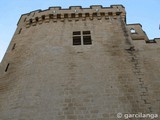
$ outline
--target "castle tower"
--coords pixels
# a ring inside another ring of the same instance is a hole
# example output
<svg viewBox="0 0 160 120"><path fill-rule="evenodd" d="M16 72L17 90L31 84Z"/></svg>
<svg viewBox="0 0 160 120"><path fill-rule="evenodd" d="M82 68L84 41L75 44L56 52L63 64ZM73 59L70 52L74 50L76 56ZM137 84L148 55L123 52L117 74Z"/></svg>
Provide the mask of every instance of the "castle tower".
<svg viewBox="0 0 160 120"><path fill-rule="evenodd" d="M38 10L22 15L18 23L16 32L15 33L0 66L0 119L3 120L117 120L117 114L124 120L126 116L124 114L146 113L147 114L160 114L160 84L159 80L160 76L159 72L160 64L160 43L158 38L153 40L149 41L147 36L143 30L141 24L127 24L125 8L121 5L113 5L109 7L104 7L96 5L89 8L83 8L79 6L74 6L67 9L62 9L59 7L52 7L44 11ZM146 120L150 118L149 117L144 119Z"/></svg>

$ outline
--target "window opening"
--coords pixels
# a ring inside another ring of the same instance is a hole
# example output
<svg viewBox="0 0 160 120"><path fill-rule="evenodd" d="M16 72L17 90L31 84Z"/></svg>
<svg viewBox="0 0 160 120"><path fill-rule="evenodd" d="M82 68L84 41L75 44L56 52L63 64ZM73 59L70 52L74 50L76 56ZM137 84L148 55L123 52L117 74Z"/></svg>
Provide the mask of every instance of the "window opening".
<svg viewBox="0 0 160 120"><path fill-rule="evenodd" d="M97 17L97 13L93 13L93 17Z"/></svg>
<svg viewBox="0 0 160 120"><path fill-rule="evenodd" d="M15 49L16 43L14 43L12 49L13 51Z"/></svg>
<svg viewBox="0 0 160 120"><path fill-rule="evenodd" d="M81 44L85 45L89 45L92 44L91 34L90 31L81 31L83 32L79 31L74 31L73 34L73 45L83 45ZM82 34L81 35L81 33L82 33Z"/></svg>
<svg viewBox="0 0 160 120"><path fill-rule="evenodd" d="M111 16L114 14L112 12L108 12L108 15Z"/></svg>
<svg viewBox="0 0 160 120"><path fill-rule="evenodd" d="M71 18L75 18L75 14L73 12L71 15Z"/></svg>
<svg viewBox="0 0 160 120"><path fill-rule="evenodd" d="M45 15L43 15L42 18L42 20L45 20Z"/></svg>
<svg viewBox="0 0 160 120"><path fill-rule="evenodd" d="M90 31L83 31L83 35L88 34L90 34Z"/></svg>
<svg viewBox="0 0 160 120"><path fill-rule="evenodd" d="M80 16L78 17L82 17L82 13L77 14Z"/></svg>
<svg viewBox="0 0 160 120"><path fill-rule="evenodd" d="M53 19L53 14L49 14L49 18L52 19Z"/></svg>
<svg viewBox="0 0 160 120"><path fill-rule="evenodd" d="M135 29L131 28L130 31L132 34L136 33Z"/></svg>
<svg viewBox="0 0 160 120"><path fill-rule="evenodd" d="M32 24L32 19L30 19L29 22L29 24Z"/></svg>
<svg viewBox="0 0 160 120"><path fill-rule="evenodd" d="M73 35L80 35L82 33L79 31L75 31L74 30Z"/></svg>
<svg viewBox="0 0 160 120"><path fill-rule="evenodd" d="M37 23L39 20L39 18L37 17L35 19Z"/></svg>
<svg viewBox="0 0 160 120"><path fill-rule="evenodd" d="M7 72L10 64L9 62L6 67L5 72Z"/></svg>
<svg viewBox="0 0 160 120"><path fill-rule="evenodd" d="M92 44L91 37L92 36L83 36L83 43L84 45L88 45Z"/></svg>
<svg viewBox="0 0 160 120"><path fill-rule="evenodd" d="M64 18L68 18L68 14L64 14Z"/></svg>
<svg viewBox="0 0 160 120"><path fill-rule="evenodd" d="M73 39L73 45L81 45L81 36L74 36Z"/></svg>
<svg viewBox="0 0 160 120"><path fill-rule="evenodd" d="M61 19L61 14L57 14L57 19Z"/></svg>
<svg viewBox="0 0 160 120"><path fill-rule="evenodd" d="M99 13L102 15L100 16L105 16L105 13L103 12Z"/></svg>
<svg viewBox="0 0 160 120"><path fill-rule="evenodd" d="M22 30L22 28L20 28L18 34L20 34Z"/></svg>
<svg viewBox="0 0 160 120"><path fill-rule="evenodd" d="M85 16L88 17L89 17L89 13L86 13Z"/></svg>

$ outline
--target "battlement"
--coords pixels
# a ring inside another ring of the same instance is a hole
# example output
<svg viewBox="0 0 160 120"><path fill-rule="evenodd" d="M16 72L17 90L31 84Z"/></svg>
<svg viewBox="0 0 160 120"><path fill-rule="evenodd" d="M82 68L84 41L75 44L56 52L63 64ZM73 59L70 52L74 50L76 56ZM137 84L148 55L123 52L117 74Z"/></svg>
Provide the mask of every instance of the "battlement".
<svg viewBox="0 0 160 120"><path fill-rule="evenodd" d="M65 18L66 19L69 21L75 20L76 21L81 20L85 20L86 18L90 18L88 19L92 20L95 18L97 18L99 20L103 17L105 17L105 19L109 19L111 18L116 19L117 17L117 16L121 15L122 18L125 22L126 20L126 14L124 6L120 5L112 5L109 7L104 7L100 5L92 5L94 6L90 6L90 8L83 8L80 6L72 6L67 9L63 9L60 7L49 7L49 9L45 10L39 10L33 11L29 13L25 14L22 15L19 22L18 21L18 26L19 24L23 24L25 23L26 28L30 27L31 26L35 26L38 22L38 24L42 24L44 22L46 23L50 21L51 20L54 22L59 21L64 22Z"/></svg>

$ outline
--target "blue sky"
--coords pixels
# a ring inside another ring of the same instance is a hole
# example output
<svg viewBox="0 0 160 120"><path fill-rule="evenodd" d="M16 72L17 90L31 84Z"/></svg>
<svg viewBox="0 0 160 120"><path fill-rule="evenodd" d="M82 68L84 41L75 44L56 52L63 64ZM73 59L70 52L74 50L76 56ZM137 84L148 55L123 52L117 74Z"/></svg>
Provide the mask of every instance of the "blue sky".
<svg viewBox="0 0 160 120"><path fill-rule="evenodd" d="M159 13L160 11L159 7L160 3L160 0L48 0L44 1L36 0L1 0L0 5L0 13L1 17L0 18L0 62L3 57L6 50L11 40L16 29L16 26L19 19L21 15L22 14L39 9L45 10L49 7L56 6L60 6L63 8L67 8L70 6L77 6L88 7L91 5L101 5L105 7L108 7L113 4L121 4L125 6L127 14L127 23L130 24L134 23L138 23L142 24L143 28L143 29L147 34L150 39L156 38L160 37L160 29L159 31L160 17Z"/></svg>

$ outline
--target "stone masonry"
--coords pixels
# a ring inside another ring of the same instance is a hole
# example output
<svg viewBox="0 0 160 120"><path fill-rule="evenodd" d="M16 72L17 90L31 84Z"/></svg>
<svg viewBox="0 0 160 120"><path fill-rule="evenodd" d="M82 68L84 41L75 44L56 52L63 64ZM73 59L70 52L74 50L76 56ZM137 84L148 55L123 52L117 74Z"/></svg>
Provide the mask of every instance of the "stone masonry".
<svg viewBox="0 0 160 120"><path fill-rule="evenodd" d="M160 115L160 49L160 39L149 40L146 34L142 29L141 24L126 24L126 14L124 6L120 5L112 5L109 7L103 7L98 5L87 8L83 8L79 6L73 6L68 9L63 9L60 7L51 7L46 10L38 10L22 15L18 23L17 28L5 55L0 65L0 120L125 120L125 114L138 114L142 113L147 114L155 114ZM141 118L130 117L130 120L151 120L151 117ZM117 114L122 112L122 117L118 119ZM152 116L155 120L159 120L160 117Z"/></svg>

